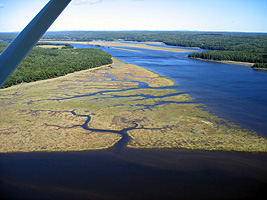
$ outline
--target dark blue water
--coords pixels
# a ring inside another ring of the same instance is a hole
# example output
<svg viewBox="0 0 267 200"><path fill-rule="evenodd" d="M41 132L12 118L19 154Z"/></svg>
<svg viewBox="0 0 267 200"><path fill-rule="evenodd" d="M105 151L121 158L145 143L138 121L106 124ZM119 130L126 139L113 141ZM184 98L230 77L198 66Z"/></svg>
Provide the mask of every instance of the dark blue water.
<svg viewBox="0 0 267 200"><path fill-rule="evenodd" d="M0 198L8 200L12 199L21 200L37 199L50 200L80 200L95 199L128 200L164 200L168 199L187 200L212 200L216 199L225 200L233 199L238 200L245 200L249 199L258 200L265 199L266 195L267 175L266 162L267 164L266 154L250 154L231 152L193 151L174 149L145 150L131 149L124 149L119 154L108 150L88 151L80 152L26 153L0 154Z"/></svg>
<svg viewBox="0 0 267 200"><path fill-rule="evenodd" d="M196 101L205 104L211 112L242 127L256 132L262 136L267 137L267 71L254 70L247 66L236 65L202 61L188 58L188 53L180 53L133 48L127 48L141 51L143 53L134 52L102 47L103 50L109 53L114 57L128 63L134 64L151 70L163 76L169 77L177 83L177 90L190 94ZM75 48L87 48L93 46L87 45L81 45L73 44ZM166 45L155 45L166 47ZM203 51L201 50L195 49L195 51Z"/></svg>

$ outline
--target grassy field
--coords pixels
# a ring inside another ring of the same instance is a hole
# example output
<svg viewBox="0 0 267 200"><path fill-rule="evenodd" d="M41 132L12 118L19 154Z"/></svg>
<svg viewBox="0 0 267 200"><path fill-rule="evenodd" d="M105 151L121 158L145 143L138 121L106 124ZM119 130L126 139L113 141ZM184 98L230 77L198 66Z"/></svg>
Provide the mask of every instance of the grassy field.
<svg viewBox="0 0 267 200"><path fill-rule="evenodd" d="M131 128L127 133L131 138L126 147L131 148L177 148L234 151L267 152L267 140L215 116L204 109L202 105L193 103L191 97L174 89L166 89L161 87L174 86L174 82L157 74L140 67L122 62L114 58L114 64L77 72L58 78L19 85L0 90L0 152L64 151L77 151L108 148L117 143L122 137L117 132ZM147 84L148 88L139 88L139 83Z"/></svg>
<svg viewBox="0 0 267 200"><path fill-rule="evenodd" d="M45 48L54 48L61 49L66 45L38 45L38 47Z"/></svg>

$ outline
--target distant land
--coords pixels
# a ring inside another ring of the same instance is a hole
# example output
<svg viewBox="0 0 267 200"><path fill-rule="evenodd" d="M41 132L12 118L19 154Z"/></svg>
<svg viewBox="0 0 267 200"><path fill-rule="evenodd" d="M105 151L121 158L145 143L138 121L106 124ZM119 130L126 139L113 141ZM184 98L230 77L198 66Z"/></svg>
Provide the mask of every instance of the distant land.
<svg viewBox="0 0 267 200"><path fill-rule="evenodd" d="M149 42L162 42L167 45L185 47L197 47L206 50L210 50L200 53L193 53L188 56L192 58L199 58L214 61L233 61L247 63L252 63L254 69L260 68L262 69L267 68L267 33L218 32L184 31L60 31L58 32L47 32L42 39L46 40L63 41L77 41L88 42L96 40L113 41L126 41ZM17 33L0 33L0 40L5 41L9 41L13 40Z"/></svg>

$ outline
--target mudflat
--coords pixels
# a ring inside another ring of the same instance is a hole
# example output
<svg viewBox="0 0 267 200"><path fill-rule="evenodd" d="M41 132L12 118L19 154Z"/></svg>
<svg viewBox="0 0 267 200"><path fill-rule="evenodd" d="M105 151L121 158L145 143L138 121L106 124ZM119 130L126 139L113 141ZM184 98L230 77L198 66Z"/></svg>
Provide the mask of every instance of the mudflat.
<svg viewBox="0 0 267 200"><path fill-rule="evenodd" d="M124 63L114 58L113 64L78 72L57 78L19 85L0 90L0 119L1 123L0 130L0 152L64 151L77 151L109 148L125 140L124 134L128 135L128 140L119 147L138 148L174 148L255 152L267 152L267 139L259 137L256 133L249 132L214 115L205 110L201 104L193 103L190 96L173 88L174 82L168 78L162 77L155 73L134 65Z"/></svg>
<svg viewBox="0 0 267 200"><path fill-rule="evenodd" d="M129 47L134 48L147 49L154 50L167 51L180 53L183 52L187 52L196 51L191 49L190 48L186 49L171 48L167 47L152 46L147 44L139 43L124 43L117 41L112 42L102 41L92 41L87 43L91 45L96 45L112 47Z"/></svg>
<svg viewBox="0 0 267 200"><path fill-rule="evenodd" d="M131 48L146 49L163 51L167 51L180 53L185 52L191 52L196 51L190 48L179 49L177 48L163 47L148 45L151 44L159 44L161 43L157 43L149 42L145 44L143 43L129 42L125 43L120 41L93 41L89 42L83 41L62 41L44 40L40 40L43 42L47 42L66 43L81 44L90 45L103 46L115 48L118 47L126 47L120 50L136 51L132 49L125 49L125 48L130 47Z"/></svg>

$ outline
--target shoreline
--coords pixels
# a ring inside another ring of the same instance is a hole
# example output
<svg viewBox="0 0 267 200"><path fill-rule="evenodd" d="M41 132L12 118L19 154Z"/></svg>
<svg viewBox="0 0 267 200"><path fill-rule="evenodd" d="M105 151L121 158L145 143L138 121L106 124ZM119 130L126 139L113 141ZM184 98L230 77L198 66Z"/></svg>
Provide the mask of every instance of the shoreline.
<svg viewBox="0 0 267 200"><path fill-rule="evenodd" d="M252 67L254 64L254 63L245 62L233 61L222 60L220 61L205 59L199 58L195 58L189 57L192 59L193 59L209 62L213 62L220 63L229 64L240 65Z"/></svg>
<svg viewBox="0 0 267 200"><path fill-rule="evenodd" d="M267 68L252 68L255 70L267 71Z"/></svg>
<svg viewBox="0 0 267 200"><path fill-rule="evenodd" d="M44 40L39 40L42 42L50 42L67 43L80 44L97 46L102 47L107 47L120 50L131 51L135 52L142 53L141 51L121 48L122 47L140 48L154 50L167 51L180 53L189 52L194 52L196 48L200 50L202 48L196 47L188 47L176 46L166 45L166 47L155 47L147 45L148 44L164 44L161 42L139 42L140 44L128 44L131 42L138 43L138 42L132 41L116 40L118 41L91 41L87 42L83 41L72 41ZM198 58L189 58L208 62L212 62L228 64L239 65L252 67L255 63L245 62L226 60L213 60ZM263 68L252 68L255 70L259 70L266 71L267 69ZM184 49L174 49L169 47L179 47ZM130 42L128 43L122 43L124 42Z"/></svg>
<svg viewBox="0 0 267 200"><path fill-rule="evenodd" d="M63 76L59 76L54 78L45 79L31 82L25 82L5 88L0 88L0 92L2 91L6 91L11 90L18 87L18 88L22 87L32 86L36 85L37 86L44 83L51 82L59 80L66 78L69 78L71 76L79 75L79 73L84 73L86 71L92 71L107 67L114 64L114 60L113 63L96 67L83 70L72 72L74 73L69 73Z"/></svg>
<svg viewBox="0 0 267 200"><path fill-rule="evenodd" d="M113 64L98 67L69 74L62 77L23 84L0 90L1 97L0 104L1 109L0 118L2 125L0 129L0 153L15 152L58 152L81 151L112 148L119 149L123 148L142 149L177 149L248 152L267 152L267 140L228 122L202 109L200 104L193 103L190 96L171 88L175 83L167 77L162 77L155 73L139 66L125 63L113 57Z"/></svg>

